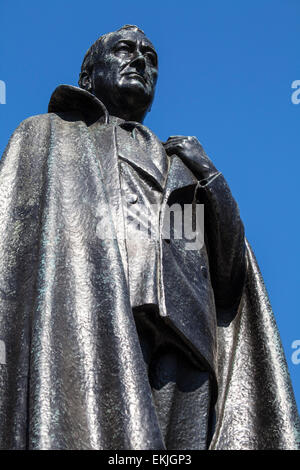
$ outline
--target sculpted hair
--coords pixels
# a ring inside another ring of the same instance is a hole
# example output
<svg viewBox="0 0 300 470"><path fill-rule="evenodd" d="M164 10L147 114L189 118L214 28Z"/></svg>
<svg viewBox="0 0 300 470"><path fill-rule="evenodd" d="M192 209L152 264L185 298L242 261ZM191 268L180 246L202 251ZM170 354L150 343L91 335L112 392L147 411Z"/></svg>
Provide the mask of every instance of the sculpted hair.
<svg viewBox="0 0 300 470"><path fill-rule="evenodd" d="M78 85L82 88L87 88L83 84L83 78L86 74L90 75L96 59L101 51L105 38L111 34L125 30L131 30L138 31L144 35L145 35L144 31L134 25L124 25L119 29L113 32L107 33L99 37L92 45L88 50L85 55L82 63L81 70L79 77Z"/></svg>

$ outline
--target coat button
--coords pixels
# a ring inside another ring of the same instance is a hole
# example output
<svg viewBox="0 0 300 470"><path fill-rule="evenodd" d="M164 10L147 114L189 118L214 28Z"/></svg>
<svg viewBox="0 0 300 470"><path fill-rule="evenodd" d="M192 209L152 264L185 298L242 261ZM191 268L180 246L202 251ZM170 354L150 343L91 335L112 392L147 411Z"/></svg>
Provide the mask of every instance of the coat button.
<svg viewBox="0 0 300 470"><path fill-rule="evenodd" d="M126 199L129 204L135 204L137 202L138 198L137 194L131 193L127 195Z"/></svg>

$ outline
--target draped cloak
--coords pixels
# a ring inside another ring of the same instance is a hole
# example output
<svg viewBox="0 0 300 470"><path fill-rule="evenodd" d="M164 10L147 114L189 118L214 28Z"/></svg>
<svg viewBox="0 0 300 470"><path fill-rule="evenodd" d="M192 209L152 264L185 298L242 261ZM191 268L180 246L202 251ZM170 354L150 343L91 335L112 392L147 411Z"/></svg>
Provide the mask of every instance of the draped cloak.
<svg viewBox="0 0 300 470"><path fill-rule="evenodd" d="M97 141L91 130L95 122L109 129L109 117L102 103L87 92L74 87L60 86L54 94L47 114L26 119L14 132L1 161L0 184L0 339L1 343L0 378L0 449L160 449L162 442L151 390L142 355L129 297L125 265L126 251L118 222L122 214L104 214L116 235L112 240L99 239L96 235L101 217L98 207L107 208L107 184L114 185L107 171L108 157L112 155L112 139ZM184 320L170 317L170 321L211 372L215 386L216 416L209 445L209 449L299 449L299 418L287 367L278 332L261 274L250 246L245 239L245 274L238 303L230 308L222 308L212 301L210 316L203 309L194 330L188 326L189 300ZM171 190L192 186L191 174L176 156L168 177ZM162 312L168 318L168 301L162 288L161 294L166 311ZM199 297L208 295L205 289L199 289ZM97 147L101 146L102 164ZM115 201L116 212L121 206ZM163 283L163 270L159 277ZM207 286L210 281L206 272Z"/></svg>

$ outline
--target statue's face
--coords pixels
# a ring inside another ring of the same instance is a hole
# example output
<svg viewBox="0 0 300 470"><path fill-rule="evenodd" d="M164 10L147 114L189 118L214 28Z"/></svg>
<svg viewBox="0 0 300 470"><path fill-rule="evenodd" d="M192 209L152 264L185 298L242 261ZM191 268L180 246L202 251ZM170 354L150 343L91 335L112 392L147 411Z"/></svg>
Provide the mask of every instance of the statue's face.
<svg viewBox="0 0 300 470"><path fill-rule="evenodd" d="M104 46L100 53L93 68L92 77L92 91L99 99L113 104L114 109L120 107L125 108L148 109L153 99L154 95L158 72L157 59L157 55L153 46L149 40L140 32L132 30L125 30L108 35L104 40Z"/></svg>

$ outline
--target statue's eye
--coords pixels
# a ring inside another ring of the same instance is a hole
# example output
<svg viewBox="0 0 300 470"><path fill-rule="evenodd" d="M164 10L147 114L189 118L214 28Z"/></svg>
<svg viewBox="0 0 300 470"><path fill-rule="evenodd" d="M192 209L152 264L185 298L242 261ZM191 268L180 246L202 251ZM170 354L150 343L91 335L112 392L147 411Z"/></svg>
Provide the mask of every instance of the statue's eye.
<svg viewBox="0 0 300 470"><path fill-rule="evenodd" d="M148 61L149 60L153 66L157 66L157 59L156 55L151 52L147 52L145 55Z"/></svg>
<svg viewBox="0 0 300 470"><path fill-rule="evenodd" d="M117 45L116 52L125 53L129 53L130 51L130 46L125 44L122 44L118 46Z"/></svg>

